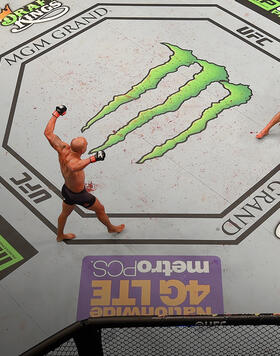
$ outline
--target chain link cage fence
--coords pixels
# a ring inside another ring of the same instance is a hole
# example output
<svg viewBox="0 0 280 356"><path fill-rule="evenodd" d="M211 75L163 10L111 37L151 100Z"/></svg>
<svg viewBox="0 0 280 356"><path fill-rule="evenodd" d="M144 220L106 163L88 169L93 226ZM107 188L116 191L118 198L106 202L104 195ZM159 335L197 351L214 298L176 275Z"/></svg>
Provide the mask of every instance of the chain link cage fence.
<svg viewBox="0 0 280 356"><path fill-rule="evenodd" d="M21 356L35 356L39 355L56 356L155 356L238 356L280 356L280 315L276 314L247 315L229 315L177 317L114 317L92 318L73 324L22 354Z"/></svg>

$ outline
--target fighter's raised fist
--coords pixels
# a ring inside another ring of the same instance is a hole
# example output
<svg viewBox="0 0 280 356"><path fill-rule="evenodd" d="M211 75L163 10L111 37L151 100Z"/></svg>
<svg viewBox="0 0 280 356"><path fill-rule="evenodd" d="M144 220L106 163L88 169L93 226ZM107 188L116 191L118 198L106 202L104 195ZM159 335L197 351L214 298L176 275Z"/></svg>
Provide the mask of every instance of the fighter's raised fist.
<svg viewBox="0 0 280 356"><path fill-rule="evenodd" d="M59 117L61 115L65 115L67 110L66 106L64 105L60 105L62 106L57 106L56 109L57 110L53 112L53 115L57 117Z"/></svg>
<svg viewBox="0 0 280 356"><path fill-rule="evenodd" d="M95 161L103 161L105 159L105 155L106 156L104 151L98 151L92 156L90 157L93 157L93 160L91 159L92 164L93 163L95 158Z"/></svg>

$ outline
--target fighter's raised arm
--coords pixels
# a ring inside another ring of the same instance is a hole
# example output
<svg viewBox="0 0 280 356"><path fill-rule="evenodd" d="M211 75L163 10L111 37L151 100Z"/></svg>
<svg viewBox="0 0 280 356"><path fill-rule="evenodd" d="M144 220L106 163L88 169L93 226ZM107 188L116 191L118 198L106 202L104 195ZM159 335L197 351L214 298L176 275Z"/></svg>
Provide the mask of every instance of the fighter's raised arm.
<svg viewBox="0 0 280 356"><path fill-rule="evenodd" d="M58 136L54 134L54 130L57 118L61 115L65 115L67 110L67 109L64 105L62 106L58 106L56 107L56 111L53 112L52 116L47 125L44 132L45 135L52 147L58 152L60 152L63 148L67 146L67 143L63 142Z"/></svg>

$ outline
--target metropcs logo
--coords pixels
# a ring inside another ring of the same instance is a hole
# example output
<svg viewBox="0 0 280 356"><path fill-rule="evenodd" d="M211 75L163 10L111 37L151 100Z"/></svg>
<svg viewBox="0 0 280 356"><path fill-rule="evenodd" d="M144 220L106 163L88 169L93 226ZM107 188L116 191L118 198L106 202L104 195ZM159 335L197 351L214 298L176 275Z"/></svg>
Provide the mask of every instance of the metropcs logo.
<svg viewBox="0 0 280 356"><path fill-rule="evenodd" d="M11 33L16 33L25 30L31 26L36 23L41 23L57 19L66 14L70 9L69 7L62 4L61 2L48 0L37 0L33 2L28 4L23 7L16 10L17 11L12 11L8 3L0 13L0 22L1 26L9 26L14 25L11 29Z"/></svg>
<svg viewBox="0 0 280 356"><path fill-rule="evenodd" d="M96 260L92 261L93 275L98 278L102 278L106 276L113 277L125 276L126 277L135 277L139 274L152 273L161 273L165 275L165 276L169 276L173 273L178 273L180 274L186 272L191 274L195 273L204 274L202 273L210 274L209 261L187 261L177 260L173 262L166 260L156 260L153 265L152 261L146 260L134 261L133 265L127 266L122 261L118 260L113 260L109 262L102 260Z"/></svg>

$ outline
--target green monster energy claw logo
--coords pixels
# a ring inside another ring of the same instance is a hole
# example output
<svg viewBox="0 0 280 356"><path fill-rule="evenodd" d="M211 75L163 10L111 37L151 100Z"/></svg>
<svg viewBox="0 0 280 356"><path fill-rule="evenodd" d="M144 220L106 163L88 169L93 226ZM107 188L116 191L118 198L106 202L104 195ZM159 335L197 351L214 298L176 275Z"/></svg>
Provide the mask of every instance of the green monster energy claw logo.
<svg viewBox="0 0 280 356"><path fill-rule="evenodd" d="M90 150L89 153L91 154L99 150L104 150L124 140L129 133L139 128L157 116L171 112L177 111L185 101L197 96L212 83L219 82L229 94L220 100L211 104L211 106L204 110L200 117L192 122L190 126L176 136L166 140L163 144L154 147L151 151L140 158L137 163L143 163L147 160L163 156L167 152L175 148L178 144L186 142L189 137L199 133L206 129L208 121L215 119L223 111L227 109L247 103L253 94L248 85L230 83L228 74L225 67L196 58L190 50L181 49L177 46L166 43L164 43L172 52L172 54L167 62L151 69L143 80L139 83L135 85L125 94L117 95L92 118L86 124L81 130L83 132L92 126L97 121L115 111L122 105L136 99L149 90L157 88L160 81L170 73L176 72L182 66L188 67L196 62L201 68L200 72L195 74L193 79L189 80L174 93L168 96L163 103L139 112L137 116L130 121L113 134L109 135L104 143L100 146Z"/></svg>

